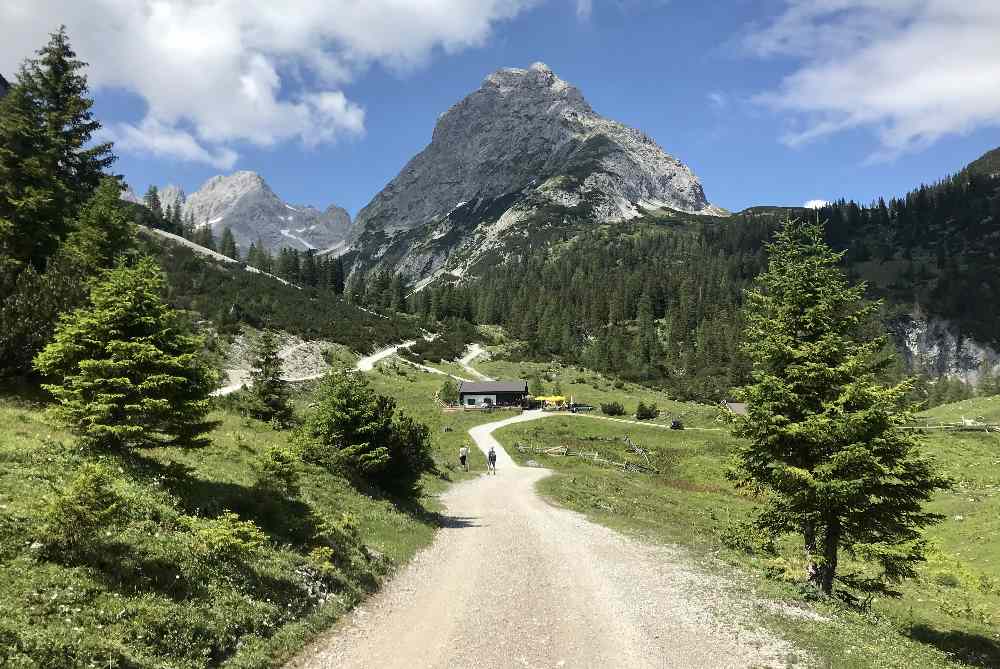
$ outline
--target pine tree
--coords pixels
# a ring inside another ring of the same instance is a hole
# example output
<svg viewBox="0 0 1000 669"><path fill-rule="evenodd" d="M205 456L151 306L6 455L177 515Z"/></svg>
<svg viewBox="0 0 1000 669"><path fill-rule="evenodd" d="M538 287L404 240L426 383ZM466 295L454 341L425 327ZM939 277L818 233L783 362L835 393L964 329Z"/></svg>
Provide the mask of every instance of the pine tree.
<svg viewBox="0 0 1000 669"><path fill-rule="evenodd" d="M239 250L230 227L226 226L223 231L222 237L220 243L219 249L221 254L226 256L235 260L240 260Z"/></svg>
<svg viewBox="0 0 1000 669"><path fill-rule="evenodd" d="M202 342L163 300L164 282L157 265L150 259L141 259L134 267L120 266L106 274L102 281L92 288L88 305L64 316L52 341L35 359L36 368L55 382L44 386L58 401L57 413L88 446L106 449L117 449L166 444L198 446L208 442L204 435L212 427L205 419L209 409L209 395L216 382L215 374L201 356Z"/></svg>
<svg viewBox="0 0 1000 669"><path fill-rule="evenodd" d="M182 213L182 206L178 201L175 205L172 211L172 214L169 220L169 231L174 234L179 235L183 235L184 227Z"/></svg>
<svg viewBox="0 0 1000 669"><path fill-rule="evenodd" d="M333 270L332 287L333 291L339 295L343 295L345 288L345 276L342 258L338 256L335 261Z"/></svg>
<svg viewBox="0 0 1000 669"><path fill-rule="evenodd" d="M89 273L94 274L100 269L112 267L121 255L134 246L135 236L128 215L124 209L120 199L121 187L117 179L106 176L92 198L83 208L72 231L65 242L66 250L76 256L78 264Z"/></svg>
<svg viewBox="0 0 1000 669"><path fill-rule="evenodd" d="M195 239L196 231L196 226L193 212L189 212L185 220L181 234L184 238L192 241Z"/></svg>
<svg viewBox="0 0 1000 669"><path fill-rule="evenodd" d="M167 204L163 211L163 215L160 227L168 232L172 232L171 227L171 222L173 218L173 207L171 204Z"/></svg>
<svg viewBox="0 0 1000 669"><path fill-rule="evenodd" d="M914 565L924 558L920 528L941 518L922 509L925 502L948 483L918 451L918 436L899 427L910 419L902 405L909 383L886 386L879 382L886 336L873 334L869 321L879 305L863 300L864 285L850 286L837 266L842 256L825 245L821 224L788 221L769 246L769 265L754 289L746 291L747 321L744 346L753 366L753 382L744 389L749 414L735 418L735 435L746 440L737 453L738 466L729 475L742 485L767 492L767 504L758 522L770 534L799 533L803 540L809 580L824 593L832 593L834 579L865 591L896 595L887 585L915 575ZM877 568L853 574L837 574L841 550Z"/></svg>
<svg viewBox="0 0 1000 669"><path fill-rule="evenodd" d="M300 277L302 286L315 287L319 285L319 273L314 250L310 249L301 254L301 264Z"/></svg>
<svg viewBox="0 0 1000 669"><path fill-rule="evenodd" d="M90 111L94 101L87 96L87 78L80 72L85 66L71 49L65 29L61 28L38 53L38 58L23 63L14 85L0 101L0 253L12 267L30 263L39 271L44 271L45 262L68 232L70 223L98 187L104 171L114 160L109 143L92 144L91 139L100 126Z"/></svg>
<svg viewBox="0 0 1000 669"><path fill-rule="evenodd" d="M282 378L283 362L279 355L279 347L277 337L269 330L264 330L250 353L251 357L249 361L251 365L250 384L245 392L246 400L245 406L248 413L255 418L266 421L273 421L283 426L289 424L292 418L292 410L288 402L288 383Z"/></svg>
<svg viewBox="0 0 1000 669"><path fill-rule="evenodd" d="M152 213L157 223L157 227L163 227L164 214L159 196L158 189L155 185L150 185L144 197L144 201L146 206Z"/></svg>

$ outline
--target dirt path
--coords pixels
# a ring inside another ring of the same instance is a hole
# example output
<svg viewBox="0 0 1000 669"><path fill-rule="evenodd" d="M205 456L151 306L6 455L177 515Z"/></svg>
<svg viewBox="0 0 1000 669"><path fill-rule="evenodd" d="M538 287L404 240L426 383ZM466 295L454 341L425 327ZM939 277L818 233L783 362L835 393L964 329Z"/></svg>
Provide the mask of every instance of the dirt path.
<svg viewBox="0 0 1000 669"><path fill-rule="evenodd" d="M415 344L417 340L410 340L398 345L392 346L379 350L372 354L359 359L356 365L357 371L372 371L376 363L385 358L395 355L400 348L407 348Z"/></svg>
<svg viewBox="0 0 1000 669"><path fill-rule="evenodd" d="M471 366L471 362L476 358L485 353L485 349L480 344L476 343L468 346L467 352L458 362L466 372L482 381L494 381L494 379L483 374Z"/></svg>
<svg viewBox="0 0 1000 669"><path fill-rule="evenodd" d="M582 515L551 506L535 493L535 483L550 472L542 469L516 467L492 435L493 430L512 423L545 417L537 411L471 429L470 433L482 451L497 446L499 474L456 485L443 498L448 520L434 542L382 591L288 666L297 669L340 668L579 667L784 667L805 656L759 627L755 620L761 603L737 592L729 583L696 567L688 554L677 548L646 545L586 520ZM472 466L482 469L484 459L477 454Z"/></svg>

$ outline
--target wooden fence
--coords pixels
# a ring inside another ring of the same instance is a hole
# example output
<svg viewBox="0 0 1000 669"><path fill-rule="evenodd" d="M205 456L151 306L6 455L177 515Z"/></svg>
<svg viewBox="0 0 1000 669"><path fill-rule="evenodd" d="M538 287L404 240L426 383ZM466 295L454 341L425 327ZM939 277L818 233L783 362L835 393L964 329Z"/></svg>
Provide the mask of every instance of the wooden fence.
<svg viewBox="0 0 1000 669"><path fill-rule="evenodd" d="M601 457L598 452L575 451L564 445L552 447L539 447L524 445L516 442L513 446L520 452L542 454L557 457L578 457L600 465L616 467L625 472L659 473L658 469L652 464L648 451L634 442L626 435L624 440L628 448L628 452L642 457L645 463L627 461L619 462Z"/></svg>

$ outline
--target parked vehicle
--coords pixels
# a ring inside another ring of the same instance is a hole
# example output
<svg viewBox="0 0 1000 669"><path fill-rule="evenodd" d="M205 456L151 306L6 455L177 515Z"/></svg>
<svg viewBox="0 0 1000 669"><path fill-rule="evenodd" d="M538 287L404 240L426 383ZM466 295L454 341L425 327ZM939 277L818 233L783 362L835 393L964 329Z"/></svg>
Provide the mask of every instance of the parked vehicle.
<svg viewBox="0 0 1000 669"><path fill-rule="evenodd" d="M683 423L679 420L672 420L670 425L670 429L675 430L683 430L684 428Z"/></svg>

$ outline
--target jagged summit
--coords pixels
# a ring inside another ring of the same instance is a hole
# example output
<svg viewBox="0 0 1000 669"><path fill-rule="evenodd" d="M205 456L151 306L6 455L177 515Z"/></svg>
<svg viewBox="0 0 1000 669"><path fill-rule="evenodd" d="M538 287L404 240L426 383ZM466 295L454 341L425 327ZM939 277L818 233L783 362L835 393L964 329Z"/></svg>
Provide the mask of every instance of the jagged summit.
<svg viewBox="0 0 1000 669"><path fill-rule="evenodd" d="M642 206L664 206L695 213L716 211L706 199L700 182L684 164L667 154L648 135L596 114L578 89L558 77L546 64L536 63L527 69L503 68L487 76L480 87L439 117L429 145L406 164L400 174L359 213L357 231L373 226L386 230L408 229L445 215L460 203L533 189L560 203L573 207L585 199L598 220L626 219L638 214Z"/></svg>
<svg viewBox="0 0 1000 669"><path fill-rule="evenodd" d="M466 266L487 248L503 248L505 235L542 217L547 222L569 218L602 223L626 220L663 207L691 213L723 213L707 201L700 182L687 166L665 152L647 134L596 114L578 88L559 78L547 65L537 62L526 69L504 68L489 74L477 89L439 116L429 145L406 164L398 175L357 216L352 243L364 265L376 264L421 278L461 262ZM387 245L386 235L396 240ZM407 237L392 237L404 231Z"/></svg>
<svg viewBox="0 0 1000 669"><path fill-rule="evenodd" d="M272 250L284 247L325 250L337 246L347 237L351 227L351 216L342 208L332 205L322 212L313 207L288 204L279 198L259 174L251 171L239 171L229 175L218 175L207 180L195 193L187 196L181 188L170 184L158 190L162 206L181 207L183 218L193 217L196 227L210 226L217 239L226 227L230 228L240 248L245 252L253 242L262 242L264 246ZM134 202L141 201L130 188L123 192L122 198Z"/></svg>

